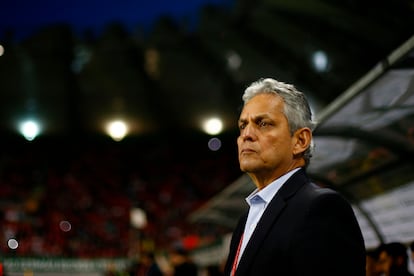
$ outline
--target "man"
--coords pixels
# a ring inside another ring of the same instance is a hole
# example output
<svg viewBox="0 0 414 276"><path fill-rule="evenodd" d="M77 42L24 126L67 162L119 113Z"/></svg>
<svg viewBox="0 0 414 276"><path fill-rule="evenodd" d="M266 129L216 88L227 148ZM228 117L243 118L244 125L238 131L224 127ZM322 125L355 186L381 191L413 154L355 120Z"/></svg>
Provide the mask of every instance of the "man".
<svg viewBox="0 0 414 276"><path fill-rule="evenodd" d="M307 100L294 86L271 79L262 79L248 86L243 96L244 105L239 118L240 135L237 140L240 168L250 176L257 188L246 199L250 207L249 212L241 218L233 234L224 274L241 276L248 275L270 275L293 276L298 275L365 276L365 249L362 234L350 204L339 194L329 189L323 189L310 182L305 171L311 155L312 130L315 126Z"/></svg>
<svg viewBox="0 0 414 276"><path fill-rule="evenodd" d="M378 272L377 268L378 264L377 265L378 259L378 251L375 247L375 249L371 249L366 251L366 276L378 276L382 275Z"/></svg>
<svg viewBox="0 0 414 276"><path fill-rule="evenodd" d="M388 276L413 276L408 270L408 264L409 260L408 249L405 245L399 242L389 242L391 243L382 244L377 248L378 253L377 270L381 275Z"/></svg>

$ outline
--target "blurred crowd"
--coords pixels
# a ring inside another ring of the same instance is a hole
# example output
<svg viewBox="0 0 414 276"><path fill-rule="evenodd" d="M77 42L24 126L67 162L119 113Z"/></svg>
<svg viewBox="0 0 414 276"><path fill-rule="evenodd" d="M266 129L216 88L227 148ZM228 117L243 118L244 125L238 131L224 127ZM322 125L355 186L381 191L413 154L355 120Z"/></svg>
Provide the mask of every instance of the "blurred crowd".
<svg viewBox="0 0 414 276"><path fill-rule="evenodd" d="M373 249L367 250L366 259L366 276L410 276L414 275L411 267L414 267L414 241L407 245L401 242L397 242L381 243L378 247Z"/></svg>
<svg viewBox="0 0 414 276"><path fill-rule="evenodd" d="M3 147L0 159L0 256L48 256L71 257L121 257L134 256L141 251L148 251L158 247L165 247L181 242L184 247L190 247L209 240L209 236L217 233L200 233L195 225L190 225L186 219L189 214L238 177L240 173L231 146L212 153L207 146L207 141L195 142L188 138L186 139L168 141L126 141L117 144L110 141L85 143L50 141ZM131 224L130 214L131 208L140 208L145 214L144 224L138 229Z"/></svg>
<svg viewBox="0 0 414 276"><path fill-rule="evenodd" d="M0 255L6 257L130 257L141 256L123 275L153 275L180 275L177 271L194 271L194 265L186 252L196 246L207 244L232 229L213 228L210 232L189 223L186 218L192 212L240 176L233 144L216 152L209 151L206 141L192 143L185 139L169 141L127 141L118 144L105 140L86 143L52 141L4 145L0 157ZM414 262L414 243L408 244L393 241L367 251L367 276L409 276ZM145 223L138 229L131 224L130 212L135 207L145 212ZM222 275L219 266L203 268L205 275ZM165 255L153 255L160 248L167 250Z"/></svg>

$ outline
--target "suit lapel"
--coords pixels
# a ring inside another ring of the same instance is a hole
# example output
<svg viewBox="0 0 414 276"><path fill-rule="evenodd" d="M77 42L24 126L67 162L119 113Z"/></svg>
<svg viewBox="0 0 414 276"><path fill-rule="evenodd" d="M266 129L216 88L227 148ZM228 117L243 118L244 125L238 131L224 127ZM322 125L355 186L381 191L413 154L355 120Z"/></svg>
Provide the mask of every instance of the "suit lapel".
<svg viewBox="0 0 414 276"><path fill-rule="evenodd" d="M257 225L255 230L252 235L241 258L238 266L236 275L244 275L245 271L250 267L250 265L261 246L262 242L263 242L272 226L277 220L279 216L283 211L287 204L290 197L294 195L307 181L307 178L303 168L289 178L270 202Z"/></svg>

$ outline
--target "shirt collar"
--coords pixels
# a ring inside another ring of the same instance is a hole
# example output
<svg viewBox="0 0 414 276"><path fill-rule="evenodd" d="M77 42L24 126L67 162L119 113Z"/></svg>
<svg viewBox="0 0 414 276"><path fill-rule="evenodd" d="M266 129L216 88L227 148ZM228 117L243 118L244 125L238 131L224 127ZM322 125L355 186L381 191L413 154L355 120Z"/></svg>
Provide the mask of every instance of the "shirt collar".
<svg viewBox="0 0 414 276"><path fill-rule="evenodd" d="M278 191L287 180L296 172L302 168L296 168L278 178L262 189L260 190L257 188L245 199L247 203L251 206L252 204L263 203L268 204L276 194Z"/></svg>

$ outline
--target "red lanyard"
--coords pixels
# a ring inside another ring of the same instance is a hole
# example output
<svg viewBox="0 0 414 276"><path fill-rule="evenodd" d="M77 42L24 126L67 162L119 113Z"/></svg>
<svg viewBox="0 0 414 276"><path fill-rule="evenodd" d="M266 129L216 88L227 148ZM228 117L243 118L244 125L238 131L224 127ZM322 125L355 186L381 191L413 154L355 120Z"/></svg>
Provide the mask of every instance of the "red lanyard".
<svg viewBox="0 0 414 276"><path fill-rule="evenodd" d="M240 252L242 244L243 238L244 233L243 235L242 233L242 235L239 242L235 258L233 264L231 272L231 276L234 276L236 271L237 266Z"/></svg>

